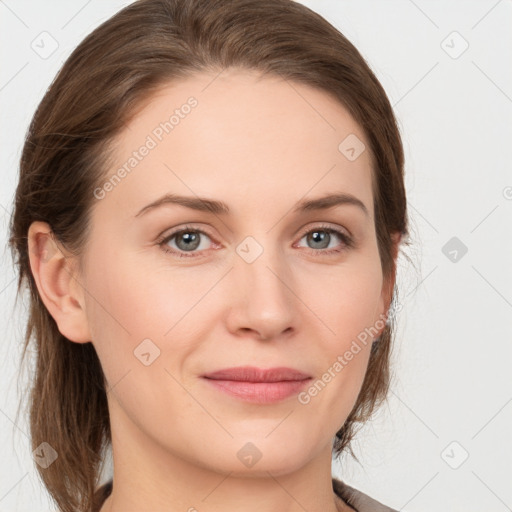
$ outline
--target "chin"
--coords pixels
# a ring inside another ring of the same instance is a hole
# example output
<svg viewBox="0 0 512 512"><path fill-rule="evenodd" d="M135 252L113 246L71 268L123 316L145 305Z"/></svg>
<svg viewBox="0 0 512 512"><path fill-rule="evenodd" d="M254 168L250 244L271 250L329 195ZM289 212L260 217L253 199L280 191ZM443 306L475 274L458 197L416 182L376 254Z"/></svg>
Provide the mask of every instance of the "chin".
<svg viewBox="0 0 512 512"><path fill-rule="evenodd" d="M298 470L305 465L312 456L309 449L303 442L291 443L285 439L272 439L268 438L254 436L252 437L247 436L242 440L238 438L230 441L228 447L218 454L212 453L210 468L219 471L229 473L234 477L249 478L268 477L269 473L275 476L282 476Z"/></svg>

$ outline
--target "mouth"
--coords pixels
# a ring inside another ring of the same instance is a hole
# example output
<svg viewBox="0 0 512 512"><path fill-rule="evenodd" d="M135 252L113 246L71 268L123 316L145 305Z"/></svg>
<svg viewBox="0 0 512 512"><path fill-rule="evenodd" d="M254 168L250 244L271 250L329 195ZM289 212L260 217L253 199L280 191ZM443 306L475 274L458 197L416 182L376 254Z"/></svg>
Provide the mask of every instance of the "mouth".
<svg viewBox="0 0 512 512"><path fill-rule="evenodd" d="M216 389L238 399L249 402L262 404L278 402L298 393L303 389L312 378L310 375L292 368L282 367L267 369L246 366L225 369L202 375L205 380Z"/></svg>

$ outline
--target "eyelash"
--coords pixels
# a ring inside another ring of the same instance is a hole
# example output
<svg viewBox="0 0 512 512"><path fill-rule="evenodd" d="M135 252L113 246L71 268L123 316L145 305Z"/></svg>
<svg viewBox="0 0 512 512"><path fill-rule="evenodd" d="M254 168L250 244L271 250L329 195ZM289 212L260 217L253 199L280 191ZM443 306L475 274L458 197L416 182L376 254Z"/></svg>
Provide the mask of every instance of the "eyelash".
<svg viewBox="0 0 512 512"><path fill-rule="evenodd" d="M309 249L310 253L313 253L327 256L337 254L352 248L355 246L354 241L350 236L338 230L326 225L321 225L302 233L299 240L300 240L305 236L316 231L322 231L331 234L335 234L340 238L344 245L343 249L323 249L317 250L313 249ZM170 249L165 245L177 235L188 232L193 232L205 235L213 240L213 237L203 230L195 228L192 226L184 226L186 227L159 238L156 242L163 251L179 258L195 258L201 256L194 256L198 253L191 252L190 255L183 252L179 252L173 249Z"/></svg>

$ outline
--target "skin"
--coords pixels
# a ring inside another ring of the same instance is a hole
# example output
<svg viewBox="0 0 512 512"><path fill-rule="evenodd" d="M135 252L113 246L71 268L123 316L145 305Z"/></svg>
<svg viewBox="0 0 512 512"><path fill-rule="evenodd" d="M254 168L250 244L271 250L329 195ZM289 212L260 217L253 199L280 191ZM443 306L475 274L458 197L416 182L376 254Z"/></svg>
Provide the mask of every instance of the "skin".
<svg viewBox="0 0 512 512"><path fill-rule="evenodd" d="M217 74L200 74L163 87L136 115L115 142L115 157L107 179L141 146L154 128L193 95L199 104L112 190L95 203L92 215L92 235L86 249L83 274L78 274L75 258L50 240L48 224L34 221L29 230L31 265L42 300L66 337L76 343L93 342L109 384L108 399L113 437L114 487L101 512L119 512L148 510L218 512L246 511L327 512L353 510L333 495L331 476L332 441L354 405L366 371L372 340L307 404L301 404L295 395L273 404L254 404L238 400L213 388L199 375L223 368L250 364L261 367L290 366L319 379L365 328L372 326L388 312L394 280L383 282L374 223L370 151L350 162L337 148L341 141L352 132L369 147L362 131L343 106L321 90L248 71L230 69ZM135 218L139 210L166 192L223 200L232 212L224 216L170 204ZM295 215L291 210L299 200L315 198L336 191L353 194L367 206L368 216L353 204ZM189 254L177 236L160 247L156 239L188 224L206 232L191 258L180 258L162 249ZM323 224L353 236L357 246L349 248L334 233L324 247L305 235ZM256 239L264 252L250 264L235 251L248 235ZM146 367L133 352L147 337L160 349L160 356ZM249 441L263 456L253 467L245 467L236 454ZM341 250L326 256L327 249Z"/></svg>

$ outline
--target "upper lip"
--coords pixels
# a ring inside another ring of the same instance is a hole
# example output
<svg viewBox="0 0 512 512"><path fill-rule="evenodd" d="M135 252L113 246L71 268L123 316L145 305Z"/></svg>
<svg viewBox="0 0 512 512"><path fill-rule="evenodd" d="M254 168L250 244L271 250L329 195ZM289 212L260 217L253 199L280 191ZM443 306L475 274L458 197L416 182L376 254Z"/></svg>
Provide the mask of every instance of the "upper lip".
<svg viewBox="0 0 512 512"><path fill-rule="evenodd" d="M283 367L278 367L267 369L263 369L250 366L239 366L220 370L203 375L203 377L216 380L244 381L249 382L269 382L292 381L300 381L310 378L311 376L293 368Z"/></svg>

